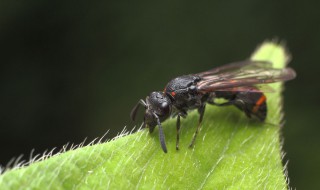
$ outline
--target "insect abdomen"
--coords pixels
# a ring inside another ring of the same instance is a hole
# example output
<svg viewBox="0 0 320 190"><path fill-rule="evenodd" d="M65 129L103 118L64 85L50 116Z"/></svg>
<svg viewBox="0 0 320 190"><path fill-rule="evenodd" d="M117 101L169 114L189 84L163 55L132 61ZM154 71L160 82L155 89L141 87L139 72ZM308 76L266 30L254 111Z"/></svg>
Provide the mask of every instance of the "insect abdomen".
<svg viewBox="0 0 320 190"><path fill-rule="evenodd" d="M252 109L252 113L258 117L261 121L264 121L265 120L267 115L267 110L266 97L262 92L260 97L256 102Z"/></svg>
<svg viewBox="0 0 320 190"><path fill-rule="evenodd" d="M244 105L236 104L236 106L246 112L246 114L250 117L251 115L255 115L259 120L263 121L265 120L267 115L267 111L266 96L261 92L239 92L237 96L237 99L244 103Z"/></svg>
<svg viewBox="0 0 320 190"><path fill-rule="evenodd" d="M255 92L251 92L243 91L245 92L229 91L217 91L219 92L215 92L217 98L223 98L229 101L230 103L224 105L230 105L230 104L234 105L241 110L244 111L247 116L250 117L253 115L257 117L259 120L264 121L266 118L267 114L267 110L266 97L263 93L259 91Z"/></svg>

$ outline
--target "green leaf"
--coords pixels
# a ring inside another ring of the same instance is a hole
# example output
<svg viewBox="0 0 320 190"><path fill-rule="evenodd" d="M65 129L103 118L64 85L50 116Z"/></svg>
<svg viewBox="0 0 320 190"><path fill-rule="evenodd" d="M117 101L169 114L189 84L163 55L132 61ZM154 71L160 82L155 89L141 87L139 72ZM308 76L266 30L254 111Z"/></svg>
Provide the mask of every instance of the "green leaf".
<svg viewBox="0 0 320 190"><path fill-rule="evenodd" d="M187 118L181 121L180 151L175 150L176 133L175 124L175 119L171 119L163 123L168 149L168 154L163 153L158 138L158 129L156 128L154 133L150 134L145 129L130 135L124 136L105 143L99 143L63 152L46 159L34 162L27 166L10 170L0 176L0 189L142 189L265 189L286 189L287 185L282 162L281 146L279 134L281 117L281 83L271 85L277 92L267 94L268 104L268 117L266 123L261 123L255 120L251 120L245 117L244 113L232 106L228 107L215 107L208 104L201 129L193 149L189 149L188 145L196 128L199 116L196 111L190 112ZM288 56L283 45L272 42L265 42L256 50L250 59L259 60L265 60L273 62L275 67L283 68L288 60Z"/></svg>

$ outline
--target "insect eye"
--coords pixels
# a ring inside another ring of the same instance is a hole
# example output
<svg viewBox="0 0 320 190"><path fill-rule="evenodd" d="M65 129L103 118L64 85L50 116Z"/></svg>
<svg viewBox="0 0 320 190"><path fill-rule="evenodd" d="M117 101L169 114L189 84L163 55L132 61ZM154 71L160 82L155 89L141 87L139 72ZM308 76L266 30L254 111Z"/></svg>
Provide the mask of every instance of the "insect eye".
<svg viewBox="0 0 320 190"><path fill-rule="evenodd" d="M163 102L161 105L161 108L165 108L168 107L168 103L167 102Z"/></svg>
<svg viewBox="0 0 320 190"><path fill-rule="evenodd" d="M192 85L188 88L192 91L195 91L196 90L196 86L194 85Z"/></svg>

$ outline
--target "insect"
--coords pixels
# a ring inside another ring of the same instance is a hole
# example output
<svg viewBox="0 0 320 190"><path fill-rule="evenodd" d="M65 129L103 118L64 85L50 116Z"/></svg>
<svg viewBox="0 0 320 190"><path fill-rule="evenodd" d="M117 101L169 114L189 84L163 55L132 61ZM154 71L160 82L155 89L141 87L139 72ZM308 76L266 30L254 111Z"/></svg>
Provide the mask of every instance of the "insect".
<svg viewBox="0 0 320 190"><path fill-rule="evenodd" d="M188 110L198 109L200 115L197 127L189 147L193 147L202 122L205 110L206 104L212 104L218 106L234 105L242 111L250 118L254 116L261 121L265 121L267 114L267 110L266 97L263 89L259 88L258 85L264 86L268 83L271 83L290 80L296 77L296 72L291 68L276 69L272 67L272 63L264 61L258 61L246 60L244 61L232 63L203 72L197 74L193 74L176 77L168 83L163 91L159 91L151 92L149 96L144 100L142 99L135 105L130 114L131 119L134 121L138 110L141 105L145 108L144 120L143 125L148 127L151 134L155 127L159 126L159 137L161 146L164 152L167 153L167 149L165 141L165 137L161 123L170 117L177 117L176 128L177 132L176 139L176 150L179 150L180 118L186 118ZM214 101L218 98L224 98L227 102L218 104Z"/></svg>

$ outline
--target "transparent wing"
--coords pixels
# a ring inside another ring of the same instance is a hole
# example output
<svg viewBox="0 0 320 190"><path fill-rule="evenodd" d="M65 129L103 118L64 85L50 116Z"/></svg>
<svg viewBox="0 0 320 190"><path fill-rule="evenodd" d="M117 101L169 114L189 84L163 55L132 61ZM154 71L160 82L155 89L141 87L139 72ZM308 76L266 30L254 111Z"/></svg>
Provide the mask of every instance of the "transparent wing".
<svg viewBox="0 0 320 190"><path fill-rule="evenodd" d="M273 93L276 91L273 88L266 84L262 85L248 86L244 86L229 88L227 88L215 90L216 91L226 91L231 92L229 91L234 92L260 92L269 93Z"/></svg>
<svg viewBox="0 0 320 190"><path fill-rule="evenodd" d="M243 62L233 63L204 72L197 74L203 79L197 83L198 90L201 92L208 92L237 87L252 86L262 84L271 83L289 80L293 79L296 75L294 70L290 68L279 69L271 68L272 64L268 62L258 61L245 61Z"/></svg>
<svg viewBox="0 0 320 190"><path fill-rule="evenodd" d="M215 74L217 74L229 72L236 71L242 68L272 68L272 63L267 61L257 61L249 60L245 60L243 61L230 63L204 72L199 73L196 75L203 77Z"/></svg>

